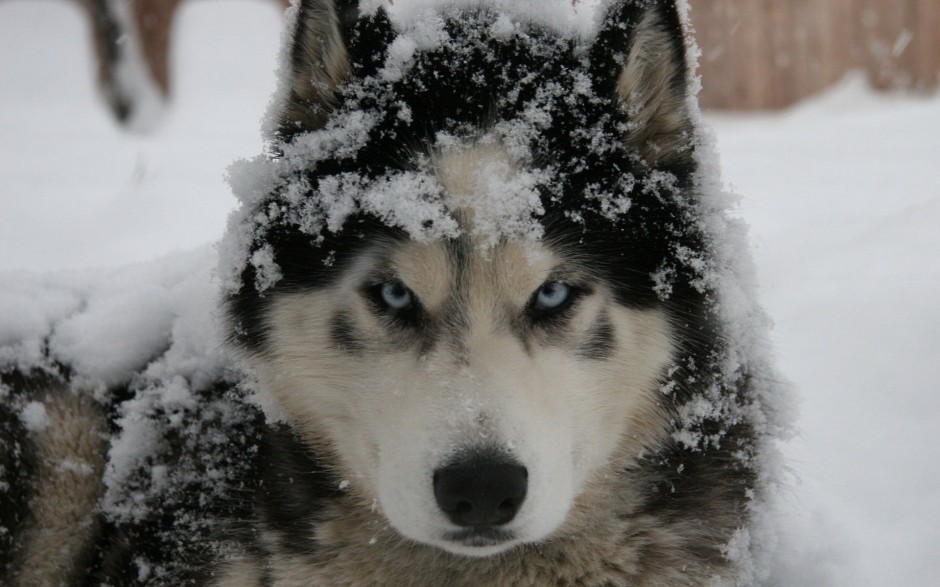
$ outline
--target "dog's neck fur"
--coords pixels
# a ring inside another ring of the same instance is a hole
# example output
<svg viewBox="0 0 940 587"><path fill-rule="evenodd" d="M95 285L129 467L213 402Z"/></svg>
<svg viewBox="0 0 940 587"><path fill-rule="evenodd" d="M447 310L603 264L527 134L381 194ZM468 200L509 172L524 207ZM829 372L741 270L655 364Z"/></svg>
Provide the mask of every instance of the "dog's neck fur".
<svg viewBox="0 0 940 587"><path fill-rule="evenodd" d="M596 587L619 585L669 587L705 585L721 580L727 570L727 561L715 547L715 533L732 531L738 520L727 519L725 524L697 527L695 519L648 514L650 502L662 496L650 495L651 480L659 478L655 471L637 468L624 474L597 475L571 511L567 522L553 538L536 545L524 545L502 555L477 559L459 556L403 539L370 504L350 493L336 499L324 509L309 555L260 560L250 557L230 569L230 576L217 585L228 587L242 585L235 577L264 577L280 587L319 585L353 585L357 586L406 585L413 587L543 587L553 585ZM261 542L278 540L274 535L264 536ZM691 550L703 555L692 559L687 555Z"/></svg>

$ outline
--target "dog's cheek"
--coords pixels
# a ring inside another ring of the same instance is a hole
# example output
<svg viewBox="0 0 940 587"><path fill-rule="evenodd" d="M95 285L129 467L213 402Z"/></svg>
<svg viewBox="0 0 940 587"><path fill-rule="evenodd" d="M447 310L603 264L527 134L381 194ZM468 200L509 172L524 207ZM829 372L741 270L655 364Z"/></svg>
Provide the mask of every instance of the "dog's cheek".
<svg viewBox="0 0 940 587"><path fill-rule="evenodd" d="M374 370L363 368L365 362L362 356L371 341L359 335L363 331L354 312L336 308L335 294L325 291L280 296L272 305L267 318L272 337L263 357L255 362L260 385L259 394L269 416L275 420L286 420L301 432L314 430L325 431L334 445L336 440L333 430L339 430L361 412L361 403L368 403Z"/></svg>
<svg viewBox="0 0 940 587"><path fill-rule="evenodd" d="M611 323L616 334L616 350L595 373L597 387L603 390L602 416L605 420L599 425L621 432L618 453L633 458L663 437L668 426L668 415L665 405L666 398L661 390L666 372L674 360L675 346L673 332L665 313L658 309L637 310L620 307L611 312Z"/></svg>
<svg viewBox="0 0 940 587"><path fill-rule="evenodd" d="M596 313L580 332L572 334L572 347L562 352L549 352L537 370L545 375L541 396L534 405L544 413L544 427L550 431L544 442L555 446L556 454L570 455L574 484L579 485L596 471L614 464L613 460L627 454L632 458L661 436L669 423L660 389L663 375L672 361L674 345L670 327L664 313L658 309L638 310L611 305ZM604 353L583 353L585 342L597 339L598 323L604 324ZM560 446L562 429L567 434L569 446Z"/></svg>

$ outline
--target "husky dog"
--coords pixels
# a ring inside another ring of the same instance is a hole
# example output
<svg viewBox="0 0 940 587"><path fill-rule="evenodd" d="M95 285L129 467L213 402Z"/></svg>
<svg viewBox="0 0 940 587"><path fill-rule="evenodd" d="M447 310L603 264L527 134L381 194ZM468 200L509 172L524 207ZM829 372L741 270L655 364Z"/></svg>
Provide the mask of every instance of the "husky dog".
<svg viewBox="0 0 940 587"><path fill-rule="evenodd" d="M257 375L264 402L287 426L269 435L261 461L263 484L255 545L222 573L214 585L592 585L699 585L735 579L725 547L745 521L755 472L748 464L755 433L734 407L747 402L744 373L723 373L727 347L707 277L709 237L696 201L695 137L683 25L673 2L641 0L611 2L597 34L588 41L487 10L443 10L439 17L396 29L381 8L362 15L354 3L312 0L300 3L290 47L288 80L277 129L280 187L248 206L251 241L236 292L228 300L233 337ZM702 418L690 415L706 396L713 401Z"/></svg>
<svg viewBox="0 0 940 587"><path fill-rule="evenodd" d="M214 587L389 586L669 586L753 584L746 558L749 519L760 490L763 412L751 362L723 288L731 274L721 240L722 212L702 196L684 23L672 0L608 1L596 32L587 36L503 9L507 3L446 4L436 12L394 22L382 8L337 0L302 0L296 8L269 153L232 170L233 184L243 204L230 223L222 264L230 338L249 375L268 420L245 418L233 429L213 424L231 437L227 466L246 461L222 504L190 503L189 513L156 516L158 520L191 519L204 510L242 522L216 526L216 563L207 563L205 548L188 568ZM106 521L98 556L91 556L94 581L115 586L158 580L151 565L121 563L152 559L155 543L177 552L189 537L153 542L142 529Z"/></svg>

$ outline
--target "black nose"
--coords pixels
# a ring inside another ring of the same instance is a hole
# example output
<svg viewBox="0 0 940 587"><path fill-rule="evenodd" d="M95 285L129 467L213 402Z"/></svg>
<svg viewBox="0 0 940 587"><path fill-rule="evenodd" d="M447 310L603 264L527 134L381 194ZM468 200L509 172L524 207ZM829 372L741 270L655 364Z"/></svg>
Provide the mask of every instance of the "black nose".
<svg viewBox="0 0 940 587"><path fill-rule="evenodd" d="M525 467L514 463L481 461L447 466L435 472L433 480L436 502L454 524L465 527L487 527L504 525L513 519L524 501L527 490L527 471Z"/></svg>

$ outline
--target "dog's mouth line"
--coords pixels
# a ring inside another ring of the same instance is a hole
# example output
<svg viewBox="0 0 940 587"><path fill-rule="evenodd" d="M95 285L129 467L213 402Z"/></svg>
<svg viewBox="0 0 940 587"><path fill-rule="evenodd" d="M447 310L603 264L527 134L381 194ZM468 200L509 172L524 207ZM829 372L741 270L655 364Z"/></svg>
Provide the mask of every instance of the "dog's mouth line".
<svg viewBox="0 0 940 587"><path fill-rule="evenodd" d="M443 537L446 541L459 543L464 546L478 548L496 546L514 540L516 536L513 532L504 529L492 527L481 527L477 528L469 528L445 533Z"/></svg>

